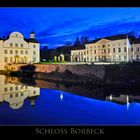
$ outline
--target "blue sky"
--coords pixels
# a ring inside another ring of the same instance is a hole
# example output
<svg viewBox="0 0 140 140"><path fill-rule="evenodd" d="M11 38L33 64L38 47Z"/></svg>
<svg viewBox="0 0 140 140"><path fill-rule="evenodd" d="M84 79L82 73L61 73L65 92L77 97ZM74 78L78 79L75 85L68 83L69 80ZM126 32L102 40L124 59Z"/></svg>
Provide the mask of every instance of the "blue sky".
<svg viewBox="0 0 140 140"><path fill-rule="evenodd" d="M67 43L72 43L77 36L87 36L91 39L123 33L126 33L131 31L135 31L139 36L140 32L140 8L98 8L81 8L59 8L52 8L46 7L48 8L0 8L0 36L6 36L13 31L17 31L21 32L24 36L28 38L31 31L35 31L36 37L40 42L41 46L46 45L50 48L63 45Z"/></svg>

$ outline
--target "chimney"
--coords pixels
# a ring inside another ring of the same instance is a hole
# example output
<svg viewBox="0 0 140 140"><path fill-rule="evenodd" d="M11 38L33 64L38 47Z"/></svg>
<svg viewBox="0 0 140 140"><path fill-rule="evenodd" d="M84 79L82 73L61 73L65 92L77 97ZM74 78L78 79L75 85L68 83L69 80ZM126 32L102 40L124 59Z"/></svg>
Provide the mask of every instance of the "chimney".
<svg viewBox="0 0 140 140"><path fill-rule="evenodd" d="M31 32L30 35L30 39L35 39L35 35L34 32Z"/></svg>

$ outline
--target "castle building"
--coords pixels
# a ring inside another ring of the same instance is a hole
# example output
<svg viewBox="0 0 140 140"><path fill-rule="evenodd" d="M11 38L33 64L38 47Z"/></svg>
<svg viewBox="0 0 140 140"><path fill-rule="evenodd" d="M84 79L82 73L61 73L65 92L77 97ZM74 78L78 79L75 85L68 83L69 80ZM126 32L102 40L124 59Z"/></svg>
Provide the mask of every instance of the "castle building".
<svg viewBox="0 0 140 140"><path fill-rule="evenodd" d="M30 34L30 38L28 39L24 38L24 36L19 32L12 32L7 39L3 38L4 39L0 39L0 68L1 70L6 69L7 65L10 64L16 63L17 64L24 64L35 63L40 61L40 51L39 46L40 48L40 43L35 39L35 35L34 32L31 32Z"/></svg>
<svg viewBox="0 0 140 140"><path fill-rule="evenodd" d="M71 50L71 62L109 62L113 61L120 62L122 61L125 62L134 61L132 60L139 61L140 59L140 39L135 39L124 34L120 34L120 35L113 36L97 39L87 44L84 45L86 46L82 49L75 50Z"/></svg>

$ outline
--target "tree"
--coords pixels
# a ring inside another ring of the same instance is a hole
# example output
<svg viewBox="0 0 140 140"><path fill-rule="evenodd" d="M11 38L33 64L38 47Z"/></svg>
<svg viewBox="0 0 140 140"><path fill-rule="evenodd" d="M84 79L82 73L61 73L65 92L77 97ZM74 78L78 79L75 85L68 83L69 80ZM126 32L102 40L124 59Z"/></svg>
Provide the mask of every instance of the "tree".
<svg viewBox="0 0 140 140"><path fill-rule="evenodd" d="M81 43L79 37L77 37L75 41L73 46L76 47L82 46L81 45Z"/></svg>

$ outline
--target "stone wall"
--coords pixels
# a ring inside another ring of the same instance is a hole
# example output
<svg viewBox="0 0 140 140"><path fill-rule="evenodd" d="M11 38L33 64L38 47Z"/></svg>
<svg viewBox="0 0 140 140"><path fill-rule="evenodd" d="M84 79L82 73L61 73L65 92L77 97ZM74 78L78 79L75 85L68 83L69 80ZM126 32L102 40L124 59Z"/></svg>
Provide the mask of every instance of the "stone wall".
<svg viewBox="0 0 140 140"><path fill-rule="evenodd" d="M35 70L33 71L38 72L49 73L57 71L55 72L65 72L67 70L73 73L74 74L80 75L89 76L89 77L93 75L101 79L103 79L105 76L105 66L101 65L74 65L60 64L62 65L58 64L36 64L32 65L35 66ZM15 71L20 70L20 67L23 66L28 66L24 64L25 65L21 64L13 64L10 66L10 70L11 69Z"/></svg>

